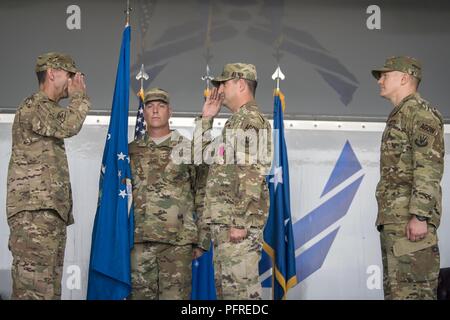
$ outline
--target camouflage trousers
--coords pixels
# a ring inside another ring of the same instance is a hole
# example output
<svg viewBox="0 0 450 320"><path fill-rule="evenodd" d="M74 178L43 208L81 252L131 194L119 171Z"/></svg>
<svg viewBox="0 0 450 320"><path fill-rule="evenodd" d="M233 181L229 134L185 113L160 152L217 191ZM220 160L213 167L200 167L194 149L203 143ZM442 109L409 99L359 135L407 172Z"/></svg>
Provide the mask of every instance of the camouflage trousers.
<svg viewBox="0 0 450 320"><path fill-rule="evenodd" d="M258 228L251 228L247 229L247 238L238 243L233 243L229 241L229 226L221 225L211 225L211 231L214 244L214 260L215 280L217 295L217 299L232 300L260 300L262 293L261 285L259 278L258 264L261 257L262 241L262 230Z"/></svg>
<svg viewBox="0 0 450 320"><path fill-rule="evenodd" d="M437 290L438 278L440 267L440 257L438 245L435 241L425 248L417 242L407 242L405 231L405 225L385 225L380 233L380 237L383 267L383 277L384 295L386 300L428 300L437 298ZM395 254L394 246L398 246L403 243L407 243L407 249L404 254L399 253ZM428 225L428 231L432 237L436 235L435 227Z"/></svg>
<svg viewBox="0 0 450 320"><path fill-rule="evenodd" d="M35 211L22 211L11 217L8 221L10 228L9 248L13 257L12 270L13 290L11 299L34 299L57 300L61 298L61 285L66 237L66 224L54 210L37 210Z"/></svg>
<svg viewBox="0 0 450 320"><path fill-rule="evenodd" d="M131 255L131 262L132 292L129 299L134 300L142 300L146 299L159 300L185 300L190 299L191 291L192 267L192 245L175 245L152 242L146 242L144 243L135 243Z"/></svg>

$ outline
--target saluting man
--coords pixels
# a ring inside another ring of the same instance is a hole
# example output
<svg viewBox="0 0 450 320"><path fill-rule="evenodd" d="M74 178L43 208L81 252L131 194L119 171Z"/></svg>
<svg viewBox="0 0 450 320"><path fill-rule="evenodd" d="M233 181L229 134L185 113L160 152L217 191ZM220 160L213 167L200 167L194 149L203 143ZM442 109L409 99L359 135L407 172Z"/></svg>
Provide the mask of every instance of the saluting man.
<svg viewBox="0 0 450 320"><path fill-rule="evenodd" d="M64 139L76 135L80 130L91 105L86 93L84 77L77 68L73 59L67 54L51 52L38 56L35 70L38 78L39 90L20 104L16 112L12 129L12 151L9 165L7 183L7 215L10 232L9 246L13 257L12 272L13 286L12 299L61 299L61 283L66 237L66 226L73 224L71 187ZM67 108L61 107L58 103L63 98L71 98Z"/></svg>

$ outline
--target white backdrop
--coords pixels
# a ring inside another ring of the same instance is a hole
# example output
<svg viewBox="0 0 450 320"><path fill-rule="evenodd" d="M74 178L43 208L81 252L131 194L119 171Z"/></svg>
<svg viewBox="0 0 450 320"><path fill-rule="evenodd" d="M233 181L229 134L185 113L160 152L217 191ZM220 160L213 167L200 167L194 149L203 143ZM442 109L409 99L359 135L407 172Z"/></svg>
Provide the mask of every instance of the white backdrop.
<svg viewBox="0 0 450 320"><path fill-rule="evenodd" d="M377 206L374 194L379 177L379 146L384 123L319 122L309 121L286 121L286 139L289 155L290 173L291 207L294 225L304 217L304 225L320 229L296 250L303 273L308 269L311 274L289 292L289 299L382 299L381 257L378 234L374 226ZM66 141L73 192L75 224L69 227L65 257L62 299L85 299L92 229L97 202L99 171L107 127L108 117L89 116L80 134ZM5 212L6 192L6 178L11 146L11 126L13 115L0 114L0 202L0 294L4 300L9 297L11 290L10 269L12 258L7 246L9 233ZM443 218L439 231L441 255L441 267L450 267L450 233L445 231L450 229L450 214L448 204L448 192L450 188L449 163L449 151L450 127L446 125L446 157L443 184ZM193 118L174 118L171 125L187 135L192 133ZM321 196L343 150L344 155L333 174L336 182L326 195ZM334 197L347 192L345 199L352 200L347 210L342 209ZM331 236L336 236L328 247L315 246ZM129 137L133 136L135 118L130 118ZM225 123L224 119L215 119L216 132ZM317 226L319 216L331 222L321 227ZM354 198L347 191L351 186L355 186ZM80 271L80 282L75 281L76 272ZM265 289L265 297L269 298L271 290ZM337 218L328 218L341 211ZM314 210L323 205L326 209ZM294 234L297 239L303 234ZM265 280L267 272L260 279Z"/></svg>

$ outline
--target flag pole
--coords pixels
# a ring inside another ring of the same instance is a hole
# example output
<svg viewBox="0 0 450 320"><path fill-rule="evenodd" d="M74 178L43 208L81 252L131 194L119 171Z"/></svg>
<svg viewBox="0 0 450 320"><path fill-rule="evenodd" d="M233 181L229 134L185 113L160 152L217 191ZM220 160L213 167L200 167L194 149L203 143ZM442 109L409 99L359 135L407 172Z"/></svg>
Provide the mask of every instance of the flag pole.
<svg viewBox="0 0 450 320"><path fill-rule="evenodd" d="M272 78L275 82L276 80L276 87L277 93L280 89L280 80L284 80L285 79L285 75L283 74L279 65L278 66L273 75L272 74Z"/></svg>
<svg viewBox="0 0 450 320"><path fill-rule="evenodd" d="M137 94L139 101L139 105L137 114L136 119L135 131L134 140L137 140L143 138L146 130L146 124L144 118L144 80L148 80L149 79L149 75L145 72L145 69L144 64L142 64L140 70L136 76L136 80L140 81L140 89Z"/></svg>
<svg viewBox="0 0 450 320"><path fill-rule="evenodd" d="M206 66L206 72L205 76L201 77L201 80L205 81L205 87L204 96L205 98L209 96L211 89L211 82L213 79L213 78L210 73L210 69L208 63Z"/></svg>
<svg viewBox="0 0 450 320"><path fill-rule="evenodd" d="M276 89L274 95L279 95L282 105L282 109L284 113L285 107L284 95L281 93L280 88L280 81L285 79L285 76L281 70L280 66L278 64L278 66L273 75L272 74L272 78L275 82L276 80Z"/></svg>
<svg viewBox="0 0 450 320"><path fill-rule="evenodd" d="M211 91L211 81L213 78L210 73L210 70L209 65L210 61L213 56L211 54L211 41L212 19L213 15L212 6L212 0L208 0L208 17L206 27L205 41L204 44L205 48L205 52L204 56L206 61L206 74L200 78L205 82L204 97L206 98L210 95Z"/></svg>
<svg viewBox="0 0 450 320"><path fill-rule="evenodd" d="M130 14L132 10L132 8L130 6L130 2L131 1L127 0L127 6L125 11L124 11L126 15L126 27L129 26L130 20Z"/></svg>
<svg viewBox="0 0 450 320"><path fill-rule="evenodd" d="M139 72L136 76L136 80L140 81L140 92L144 92L144 80L148 80L149 79L149 75L146 73L145 69L144 64L142 64Z"/></svg>

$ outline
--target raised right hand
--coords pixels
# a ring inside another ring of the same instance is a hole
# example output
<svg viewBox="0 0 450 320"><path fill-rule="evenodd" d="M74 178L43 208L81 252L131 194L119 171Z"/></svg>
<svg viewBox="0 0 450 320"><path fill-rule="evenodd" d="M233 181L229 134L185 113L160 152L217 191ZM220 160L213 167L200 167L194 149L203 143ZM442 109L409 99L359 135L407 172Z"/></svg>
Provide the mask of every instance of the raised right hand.
<svg viewBox="0 0 450 320"><path fill-rule="evenodd" d="M216 116L219 112L221 108L223 100L223 93L219 93L219 92L218 88L213 88L209 96L208 95L203 106L202 117L207 118L212 118Z"/></svg>
<svg viewBox="0 0 450 320"><path fill-rule="evenodd" d="M79 72L77 72L74 77L68 80L68 92L69 96L70 96L76 92L86 93L86 86L84 80L84 75L83 75Z"/></svg>

